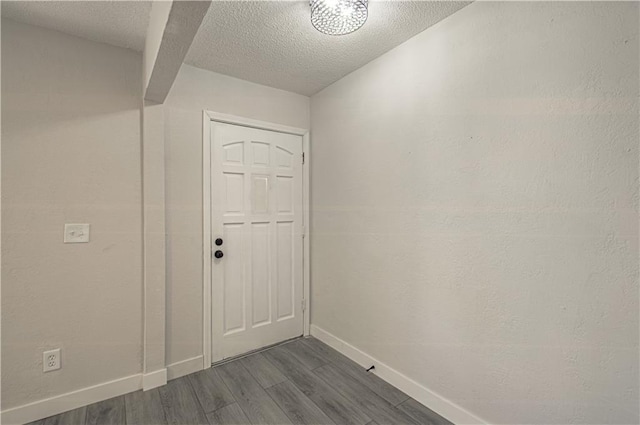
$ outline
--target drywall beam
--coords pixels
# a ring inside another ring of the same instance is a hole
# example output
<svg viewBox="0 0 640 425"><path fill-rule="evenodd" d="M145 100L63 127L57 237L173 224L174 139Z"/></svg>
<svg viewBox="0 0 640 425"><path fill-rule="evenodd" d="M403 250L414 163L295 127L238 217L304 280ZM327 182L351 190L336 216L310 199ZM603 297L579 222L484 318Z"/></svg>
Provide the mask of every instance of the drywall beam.
<svg viewBox="0 0 640 425"><path fill-rule="evenodd" d="M185 57L210 5L210 1L155 0L152 5L143 58L143 83L144 103L142 113L142 134L141 141L142 161L143 237L143 314L144 318L143 341L143 389L147 390L163 385L167 382L166 357L166 281L165 262L166 254L165 208L164 113L164 102L173 84Z"/></svg>
<svg viewBox="0 0 640 425"><path fill-rule="evenodd" d="M165 261L166 257L165 204L164 133L164 105L149 101L144 101L142 120L142 183L143 217L143 311L144 318L143 339L143 389L147 390L163 385L167 382L167 375L165 359L166 345L166 282Z"/></svg>
<svg viewBox="0 0 640 425"><path fill-rule="evenodd" d="M144 52L144 99L162 104L166 98L197 32L211 4L210 0L193 1L185 0L154 0L152 5Z"/></svg>

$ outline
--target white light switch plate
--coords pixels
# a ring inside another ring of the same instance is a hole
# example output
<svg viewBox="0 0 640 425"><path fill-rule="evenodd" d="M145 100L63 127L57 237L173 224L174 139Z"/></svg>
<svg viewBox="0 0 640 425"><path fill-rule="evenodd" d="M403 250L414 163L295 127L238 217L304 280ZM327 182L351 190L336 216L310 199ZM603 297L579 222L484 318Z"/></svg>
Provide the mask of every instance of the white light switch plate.
<svg viewBox="0 0 640 425"><path fill-rule="evenodd" d="M89 243L90 224L65 224L64 233L64 243Z"/></svg>

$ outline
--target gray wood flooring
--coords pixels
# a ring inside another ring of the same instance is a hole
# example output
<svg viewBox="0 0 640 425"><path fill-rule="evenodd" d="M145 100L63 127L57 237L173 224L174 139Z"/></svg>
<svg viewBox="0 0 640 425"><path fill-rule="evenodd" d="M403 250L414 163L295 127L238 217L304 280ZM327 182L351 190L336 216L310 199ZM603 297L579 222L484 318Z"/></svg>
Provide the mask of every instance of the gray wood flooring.
<svg viewBox="0 0 640 425"><path fill-rule="evenodd" d="M145 392L139 391L91 405L32 423L32 425L109 425L113 424L142 425L178 424L243 425L325 424L344 425L446 425L448 421L331 348L314 338L296 340L262 352L171 381L165 386Z"/></svg>

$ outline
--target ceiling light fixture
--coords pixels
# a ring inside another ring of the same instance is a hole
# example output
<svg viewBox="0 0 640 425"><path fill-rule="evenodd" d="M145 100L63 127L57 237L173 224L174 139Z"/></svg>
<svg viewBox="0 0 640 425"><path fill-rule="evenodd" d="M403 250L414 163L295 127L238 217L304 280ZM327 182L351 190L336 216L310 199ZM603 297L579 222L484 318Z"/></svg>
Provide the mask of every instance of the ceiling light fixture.
<svg viewBox="0 0 640 425"><path fill-rule="evenodd" d="M311 12L311 21L314 27L319 31L325 34L332 35L342 35L351 33L363 26L367 19L368 15L368 0L310 0Z"/></svg>

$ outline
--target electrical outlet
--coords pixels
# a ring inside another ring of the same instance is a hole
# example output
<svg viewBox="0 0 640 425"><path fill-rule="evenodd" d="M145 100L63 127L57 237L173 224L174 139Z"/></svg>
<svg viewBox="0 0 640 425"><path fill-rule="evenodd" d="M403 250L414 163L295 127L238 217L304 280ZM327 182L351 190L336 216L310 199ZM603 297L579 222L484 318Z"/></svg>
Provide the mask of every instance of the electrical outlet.
<svg viewBox="0 0 640 425"><path fill-rule="evenodd" d="M52 350L43 352L43 372L47 372L60 369L61 367L61 357L60 348Z"/></svg>

